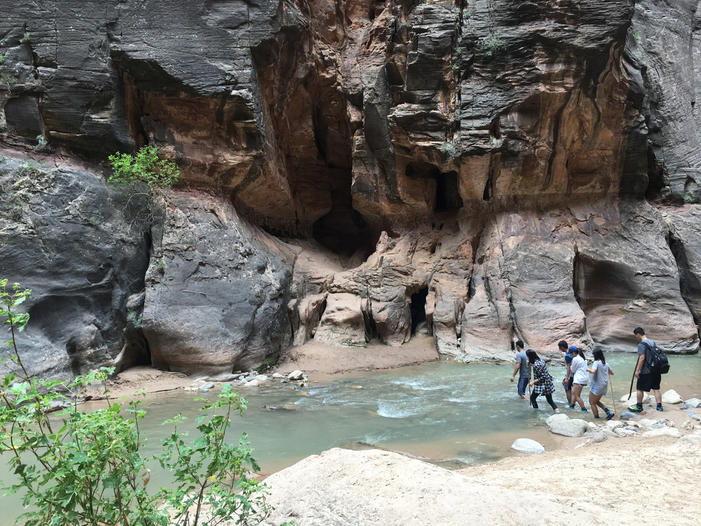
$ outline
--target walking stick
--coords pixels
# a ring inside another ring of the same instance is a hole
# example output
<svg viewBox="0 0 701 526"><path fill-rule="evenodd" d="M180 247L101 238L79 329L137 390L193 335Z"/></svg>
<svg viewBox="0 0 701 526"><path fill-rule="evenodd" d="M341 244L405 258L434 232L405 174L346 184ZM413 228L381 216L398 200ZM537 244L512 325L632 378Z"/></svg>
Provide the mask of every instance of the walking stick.
<svg viewBox="0 0 701 526"><path fill-rule="evenodd" d="M614 413L616 412L615 399L615 395L614 391L613 386L612 376L609 376L609 382L611 387L611 391L613 406Z"/></svg>
<svg viewBox="0 0 701 526"><path fill-rule="evenodd" d="M630 402L630 399L632 395L632 389L633 383L635 376L635 368L632 377L629 391L629 395L628 399Z"/></svg>

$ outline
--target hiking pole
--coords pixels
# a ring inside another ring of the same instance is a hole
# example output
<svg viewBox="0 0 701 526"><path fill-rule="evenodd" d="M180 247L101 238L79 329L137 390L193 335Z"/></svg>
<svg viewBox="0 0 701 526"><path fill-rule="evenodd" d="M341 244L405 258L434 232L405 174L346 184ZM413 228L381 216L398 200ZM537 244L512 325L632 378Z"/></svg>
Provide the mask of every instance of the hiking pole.
<svg viewBox="0 0 701 526"><path fill-rule="evenodd" d="M632 391L633 383L635 376L635 368L632 376L631 381L629 392L628 402L629 401L630 403L630 399L632 395ZM637 365L636 366L637 368Z"/></svg>
<svg viewBox="0 0 701 526"><path fill-rule="evenodd" d="M615 393L614 393L612 377L610 375L609 377L609 381L611 389L611 393L613 405L614 414L616 412L615 399Z"/></svg>

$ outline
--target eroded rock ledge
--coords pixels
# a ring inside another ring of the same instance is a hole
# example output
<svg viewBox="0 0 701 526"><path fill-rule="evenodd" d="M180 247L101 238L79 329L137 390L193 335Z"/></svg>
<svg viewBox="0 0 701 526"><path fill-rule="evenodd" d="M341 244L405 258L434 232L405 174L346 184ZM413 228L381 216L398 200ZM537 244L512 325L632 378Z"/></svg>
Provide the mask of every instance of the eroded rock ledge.
<svg viewBox="0 0 701 526"><path fill-rule="evenodd" d="M30 168L20 161L2 161L2 272L42 294L74 300L38 310L33 345L38 371L66 374L115 359L122 366L147 363L182 371L223 371L272 363L286 347L313 338L339 345L363 345L370 339L400 346L418 332L433 334L439 352L468 360L502 358L514 336L543 351L562 338L612 349L630 348L630 328L641 324L670 352L696 352L701 301L699 215L701 168L701 117L695 103L701 86L701 6L694 0L588 0L539 4L506 0L360 1L292 0L177 2L68 1L59 10L48 0L14 6L0 22L0 139L7 147L48 149L95 164L114 152L153 143L182 167L183 180L157 214L141 218L91 170ZM76 198L88 208L76 220ZM106 217L93 222L93 207Z"/></svg>

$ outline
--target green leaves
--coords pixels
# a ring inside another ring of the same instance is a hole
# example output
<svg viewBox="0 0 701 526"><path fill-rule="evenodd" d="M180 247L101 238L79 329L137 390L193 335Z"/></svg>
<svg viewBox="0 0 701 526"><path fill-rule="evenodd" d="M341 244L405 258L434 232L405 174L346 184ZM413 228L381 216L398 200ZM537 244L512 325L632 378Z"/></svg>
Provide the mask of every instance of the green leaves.
<svg viewBox="0 0 701 526"><path fill-rule="evenodd" d="M16 333L26 326L30 315L13 310L25 302L32 292L14 284L8 291L8 281L4 278L0 283L0 315L9 326L11 335L9 344L14 353L13 360L23 371L6 374L0 385L0 455L7 455L16 480L10 485L0 484L9 493L24 491L23 502L29 510L18 519L28 526L78 524L164 526L175 523L181 526L214 525L233 518L238 525L261 521L270 510L265 501L265 487L252 477L252 471L259 471L245 433L237 444L226 441L232 413L243 414L247 402L227 384L215 400L199 399L202 404L196 427L198 434L190 443L178 429L185 417L178 415L164 423L173 426L173 431L163 442L162 452L156 458L161 466L170 472L175 481L172 488L147 489L150 478L149 459L143 454L138 422L147 416L140 399L131 400L126 407L108 399L107 381L114 373L114 368L106 367L78 376L69 382L33 378L25 370L15 340ZM103 408L84 412L78 404L78 393L95 384L101 384L107 401ZM54 414L56 407L66 407Z"/></svg>
<svg viewBox="0 0 701 526"><path fill-rule="evenodd" d="M231 424L231 412L243 413L247 402L235 392L230 384L224 384L215 402L200 398L202 415L197 418L196 430L200 433L190 445L185 442L184 435L176 430L163 441L163 453L157 458L162 467L174 474L178 485L173 489L162 489L164 499L174 511L173 523L184 526L197 523L201 514L207 518L206 524L215 524L235 517L237 524L247 524L252 521L261 521L270 511L266 504L264 486L251 477L251 472L259 470L246 435L242 436L238 444L231 444L225 439ZM165 422L177 424L183 420L179 414L174 420Z"/></svg>
<svg viewBox="0 0 701 526"><path fill-rule="evenodd" d="M113 183L130 185L144 183L152 189L171 187L179 180L180 170L174 162L159 158L158 148L153 146L144 146L134 155L117 152L109 157L114 173L108 180Z"/></svg>

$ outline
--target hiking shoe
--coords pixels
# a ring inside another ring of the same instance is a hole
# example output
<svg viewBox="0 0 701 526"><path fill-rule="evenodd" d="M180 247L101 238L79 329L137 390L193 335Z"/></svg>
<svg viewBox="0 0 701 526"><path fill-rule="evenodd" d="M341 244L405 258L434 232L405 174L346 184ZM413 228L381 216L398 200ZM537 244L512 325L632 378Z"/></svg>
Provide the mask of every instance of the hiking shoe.
<svg viewBox="0 0 701 526"><path fill-rule="evenodd" d="M606 420L611 420L615 415L615 413L610 411L608 412L607 413Z"/></svg>
<svg viewBox="0 0 701 526"><path fill-rule="evenodd" d="M592 418L598 419L601 417L598 415L596 415Z"/></svg>
<svg viewBox="0 0 701 526"><path fill-rule="evenodd" d="M658 404L657 403L656 410L662 412L663 410L662 404Z"/></svg>
<svg viewBox="0 0 701 526"><path fill-rule="evenodd" d="M583 413L588 413L588 410L586 408L582 408L581 411Z"/></svg>
<svg viewBox="0 0 701 526"><path fill-rule="evenodd" d="M575 405L569 405L569 407L568 405L569 409L575 409Z"/></svg>
<svg viewBox="0 0 701 526"><path fill-rule="evenodd" d="M643 408L641 404L635 404L629 407L628 406L628 410L632 412L639 413L643 411Z"/></svg>

